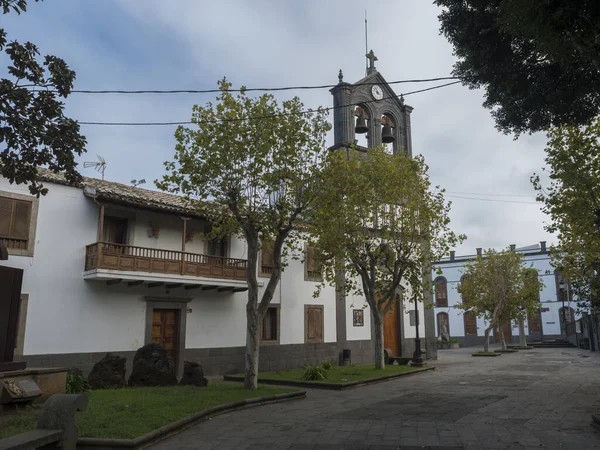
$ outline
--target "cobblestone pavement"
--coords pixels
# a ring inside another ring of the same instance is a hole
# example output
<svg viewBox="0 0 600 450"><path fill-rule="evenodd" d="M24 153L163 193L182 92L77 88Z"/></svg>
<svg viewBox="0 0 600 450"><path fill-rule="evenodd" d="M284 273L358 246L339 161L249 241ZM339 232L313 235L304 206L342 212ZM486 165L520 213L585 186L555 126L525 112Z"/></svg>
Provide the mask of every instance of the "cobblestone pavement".
<svg viewBox="0 0 600 450"><path fill-rule="evenodd" d="M343 391L310 390L305 400L262 406L218 416L194 426L152 447L156 450L193 449L310 450L406 449L413 448L454 449L520 448L581 449L600 448L600 432L590 426L590 414L600 410L600 354L577 349L535 349L493 358L476 358L469 356L472 349L440 350L435 371Z"/></svg>

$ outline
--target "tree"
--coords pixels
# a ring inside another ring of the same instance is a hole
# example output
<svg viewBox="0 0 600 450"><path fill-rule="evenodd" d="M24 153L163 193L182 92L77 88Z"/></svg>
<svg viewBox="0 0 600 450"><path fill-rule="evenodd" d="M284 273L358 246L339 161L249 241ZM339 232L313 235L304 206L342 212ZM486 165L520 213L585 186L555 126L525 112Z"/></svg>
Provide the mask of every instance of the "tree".
<svg viewBox="0 0 600 450"><path fill-rule="evenodd" d="M500 325L502 320L509 320L516 315L519 307L524 305L526 271L522 254L512 250L499 252L489 249L483 255L478 255L475 260L467 262L463 267L464 276L457 289L464 301L456 306L465 311L471 311L478 317L484 318L488 324L485 332L484 351L489 352L489 337L491 330Z"/></svg>
<svg viewBox="0 0 600 450"><path fill-rule="evenodd" d="M541 131L560 124L582 124L596 116L600 108L600 12L595 0L435 0L436 4L444 9L440 14L441 31L453 46L458 60L455 64L453 74L461 78L466 86L472 89L484 87L486 91L484 106L490 109L500 131L518 136L523 133Z"/></svg>
<svg viewBox="0 0 600 450"><path fill-rule="evenodd" d="M182 194L196 205L199 213L212 223L212 230L206 237L217 238L232 234L243 238L247 245L247 268L246 275L248 286L245 368L245 388L256 389L262 321L280 278L285 254L296 247L300 238L298 224L303 215L313 203L318 186L315 182L325 150L325 136L330 127L326 120L326 112L320 109L312 114L302 113L303 106L298 97L282 102L281 107L272 95L266 94L258 98L248 97L243 89L236 97L229 90L232 84L223 79L219 84L220 94L215 105L209 102L205 107L193 106L192 122L197 126L193 129L179 126L175 134L177 142L174 160L165 163L167 173L157 185L164 190ZM273 271L260 299L257 278L257 259L261 241L268 242L273 256Z"/></svg>
<svg viewBox="0 0 600 450"><path fill-rule="evenodd" d="M28 183L30 192L35 195L46 194L47 190L39 180L37 168L44 165L54 172L64 172L66 179L74 183L80 181L81 177L76 168L75 155L81 155L85 150L86 140L79 132L79 126L77 122L64 116L64 104L58 97L66 98L71 91L75 78L75 72L71 70L63 60L54 56L46 56L42 64L35 59L39 56L39 48L30 42L22 44L16 41L8 42L5 30L0 28L0 51L3 50L11 61L8 72L12 79L0 78L0 173L12 183ZM12 10L18 14L26 11L27 4L26 0L0 0L0 5L5 15Z"/></svg>
<svg viewBox="0 0 600 450"><path fill-rule="evenodd" d="M583 126L565 125L549 129L546 150L546 163L550 182L548 186L543 185L538 174L532 177L532 182L537 192L537 200L543 203L543 210L551 220L544 226L548 232L557 234L557 246L551 246L552 265L560 267L564 277L573 285L578 296L585 303L580 303L580 310L600 304L597 293L600 282L598 275L600 271L600 187L598 181L600 177L600 117Z"/></svg>
<svg viewBox="0 0 600 450"><path fill-rule="evenodd" d="M323 188L310 216L310 230L315 247L320 249L324 283L335 284L337 289L345 294L363 295L373 314L375 330L375 368L385 368L383 333L384 317L398 299L399 289L403 288L413 301L422 299L424 290L423 275L431 272L431 262L446 254L461 238L448 229L450 204L444 201L443 191L432 192L423 157L410 158L403 155L391 156L378 147L366 153L339 150L330 154L323 172Z"/></svg>

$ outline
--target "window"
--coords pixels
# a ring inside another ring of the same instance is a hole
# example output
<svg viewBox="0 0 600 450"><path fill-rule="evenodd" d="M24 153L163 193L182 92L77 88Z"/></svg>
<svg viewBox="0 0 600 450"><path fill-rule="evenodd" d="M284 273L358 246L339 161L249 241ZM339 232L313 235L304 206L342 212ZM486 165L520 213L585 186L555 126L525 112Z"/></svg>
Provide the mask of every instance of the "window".
<svg viewBox="0 0 600 450"><path fill-rule="evenodd" d="M323 318L324 308L322 305L305 305L305 343L319 343L324 341L324 322Z"/></svg>
<svg viewBox="0 0 600 450"><path fill-rule="evenodd" d="M10 255L29 256L33 256L33 250L35 234L35 222L37 214L37 199L32 199L28 196L17 194L7 193L4 195L0 196L0 244L6 246Z"/></svg>
<svg viewBox="0 0 600 450"><path fill-rule="evenodd" d="M322 273L319 261L320 255L320 250L316 248L311 246L307 246L305 253L305 281L322 281Z"/></svg>
<svg viewBox="0 0 600 450"><path fill-rule="evenodd" d="M209 256L223 257L227 257L227 243L226 238L222 240L214 240L208 241L207 245L208 249L207 252Z"/></svg>
<svg viewBox="0 0 600 450"><path fill-rule="evenodd" d="M437 323L438 339L442 339L444 338L449 339L450 335L449 334L449 318L448 313L444 312L437 313Z"/></svg>
<svg viewBox="0 0 600 450"><path fill-rule="evenodd" d="M279 308L276 306L270 306L267 310L265 315L263 319L261 341L279 341Z"/></svg>
<svg viewBox="0 0 600 450"><path fill-rule="evenodd" d="M461 295L461 300L463 305L468 305L468 300L462 293ZM467 276L463 275L460 280L461 284L465 281L466 277Z"/></svg>
<svg viewBox="0 0 600 450"><path fill-rule="evenodd" d="M263 239L261 242L261 262L259 270L259 276L270 276L273 272L274 267L273 256L273 241Z"/></svg>
<svg viewBox="0 0 600 450"><path fill-rule="evenodd" d="M528 317L529 327L529 333L537 333L541 332L540 314L541 314L539 311Z"/></svg>
<svg viewBox="0 0 600 450"><path fill-rule="evenodd" d="M555 281L557 297L557 301L561 302L563 301L567 302L573 300L573 290L571 286L565 281L560 271L557 269L554 273L555 277ZM560 285L561 281L564 282L565 286L563 290L560 289Z"/></svg>
<svg viewBox="0 0 600 450"><path fill-rule="evenodd" d="M447 281L445 277L439 277L435 278L435 299L437 307L448 307L447 285Z"/></svg>
<svg viewBox="0 0 600 450"><path fill-rule="evenodd" d="M465 311L464 315L465 335L477 335L477 325L476 318L475 314L471 311Z"/></svg>

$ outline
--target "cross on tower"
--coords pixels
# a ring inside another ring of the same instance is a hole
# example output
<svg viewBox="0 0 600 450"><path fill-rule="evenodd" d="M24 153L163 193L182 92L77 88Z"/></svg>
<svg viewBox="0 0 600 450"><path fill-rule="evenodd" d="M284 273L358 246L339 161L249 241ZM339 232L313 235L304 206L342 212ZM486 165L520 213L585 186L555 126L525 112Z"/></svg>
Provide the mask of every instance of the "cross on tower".
<svg viewBox="0 0 600 450"><path fill-rule="evenodd" d="M369 69L375 69L374 62L378 60L373 51L371 49L369 53L365 55L369 61Z"/></svg>

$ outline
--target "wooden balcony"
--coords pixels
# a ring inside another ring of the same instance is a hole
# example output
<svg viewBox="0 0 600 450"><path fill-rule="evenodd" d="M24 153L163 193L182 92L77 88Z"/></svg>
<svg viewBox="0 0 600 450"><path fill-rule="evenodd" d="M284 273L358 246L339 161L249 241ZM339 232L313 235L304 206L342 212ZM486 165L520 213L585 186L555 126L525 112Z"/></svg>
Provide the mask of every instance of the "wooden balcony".
<svg viewBox="0 0 600 450"><path fill-rule="evenodd" d="M154 249L102 242L99 242L86 246L85 272L96 269L103 269L134 272L144 272L171 275L179 275L232 280L246 280L246 274L247 260L212 256L178 251Z"/></svg>

